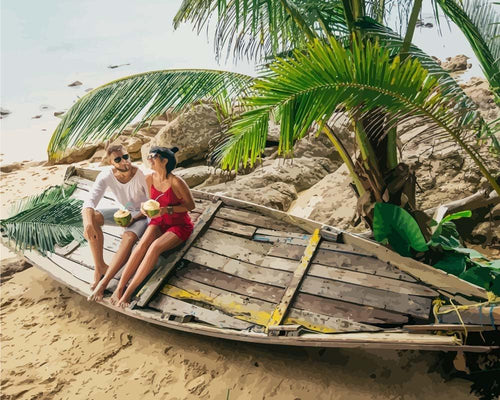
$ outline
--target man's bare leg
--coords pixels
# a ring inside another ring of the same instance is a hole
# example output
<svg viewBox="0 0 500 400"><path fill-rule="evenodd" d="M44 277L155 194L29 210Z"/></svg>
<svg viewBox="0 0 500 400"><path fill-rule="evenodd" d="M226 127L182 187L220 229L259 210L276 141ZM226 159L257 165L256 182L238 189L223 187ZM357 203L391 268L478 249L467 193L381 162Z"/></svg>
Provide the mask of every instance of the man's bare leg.
<svg viewBox="0 0 500 400"><path fill-rule="evenodd" d="M87 299L90 301L98 301L102 300L105 290L110 282L124 265L131 253L133 246L138 239L137 235L133 232L124 232L118 249L112 259L104 277L100 281L91 294Z"/></svg>
<svg viewBox="0 0 500 400"><path fill-rule="evenodd" d="M154 267L159 257L163 252L175 248L184 242L179 237L171 232L167 232L154 241L147 251L147 253L138 267L137 271L129 285L118 302L117 306L125 307L129 306L130 300L133 293L149 274Z"/></svg>
<svg viewBox="0 0 500 400"><path fill-rule="evenodd" d="M102 227L104 223L104 218L102 214L96 211L95 210L92 217L93 219L93 223L96 230L96 236L91 238L86 238L89 244L93 258L95 266L94 273L94 281L90 287L92 291L95 288L105 273L108 267L104 260L103 255L103 250L104 238L102 230Z"/></svg>
<svg viewBox="0 0 500 400"><path fill-rule="evenodd" d="M120 300L126 285L137 269L142 260L146 254L152 242L162 234L158 226L153 225L149 225L139 242L132 252L119 281L118 285L110 299L111 303L114 304Z"/></svg>

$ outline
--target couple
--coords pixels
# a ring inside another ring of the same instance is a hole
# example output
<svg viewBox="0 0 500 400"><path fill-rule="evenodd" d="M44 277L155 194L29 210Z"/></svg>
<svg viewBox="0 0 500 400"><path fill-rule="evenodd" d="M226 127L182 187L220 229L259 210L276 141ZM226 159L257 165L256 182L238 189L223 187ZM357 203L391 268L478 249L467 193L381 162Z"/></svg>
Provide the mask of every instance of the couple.
<svg viewBox="0 0 500 400"><path fill-rule="evenodd" d="M178 246L188 239L194 228L188 213L195 208L194 200L189 188L182 178L176 176L171 172L176 166L175 152L178 148L152 147L148 156L153 173L146 176L136 167L132 165L125 148L119 145L107 147L107 157L111 166L99 174L93 186L88 199L84 202L82 210L85 237L89 243L95 264L94 281L90 288L94 291L87 299L98 301L102 299L107 286L122 266L126 263L117 288L110 299L113 304L123 307L128 306L133 293L153 269L161 253ZM133 216L129 224L125 227L119 247L108 267L103 258L103 248L104 238L101 226L105 224L115 224L113 216L117 209L96 208L108 187L117 199ZM141 205L150 198L157 200L161 207L159 216L152 219L147 218ZM132 252L133 245L140 239L136 247ZM130 284L126 287L131 278Z"/></svg>

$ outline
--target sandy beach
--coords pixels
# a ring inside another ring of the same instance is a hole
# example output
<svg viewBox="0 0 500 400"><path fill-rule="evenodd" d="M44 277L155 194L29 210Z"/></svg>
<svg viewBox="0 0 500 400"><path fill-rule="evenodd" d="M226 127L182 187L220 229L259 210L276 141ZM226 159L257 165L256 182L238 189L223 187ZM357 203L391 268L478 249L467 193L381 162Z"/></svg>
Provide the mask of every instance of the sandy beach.
<svg viewBox="0 0 500 400"><path fill-rule="evenodd" d="M411 351L371 351L340 349L309 349L247 344L193 335L160 328L129 318L86 299L64 287L40 270L33 267L14 273L9 281L4 272L1 288L1 399L274 399L278 400L339 399L426 399L436 397L455 400L470 398L470 382L456 378L446 381L438 371L445 358L444 353ZM5 217L12 202L19 197L40 192L43 187L60 183L67 166L42 166L28 163L19 170L1 176L1 217ZM2 268L8 265L21 265L21 261L2 247Z"/></svg>

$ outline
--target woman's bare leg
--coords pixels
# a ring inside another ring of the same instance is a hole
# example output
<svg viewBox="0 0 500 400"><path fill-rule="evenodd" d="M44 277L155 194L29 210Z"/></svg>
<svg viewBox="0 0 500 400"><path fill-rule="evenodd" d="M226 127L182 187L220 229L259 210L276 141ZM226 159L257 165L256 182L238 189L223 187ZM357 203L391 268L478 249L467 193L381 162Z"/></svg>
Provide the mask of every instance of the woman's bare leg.
<svg viewBox="0 0 500 400"><path fill-rule="evenodd" d="M161 253L178 246L184 242L179 237L171 232L167 232L152 243L137 270L137 271L129 285L117 304L118 306L127 307L130 302L130 298L132 294L140 284L141 284L151 271L155 265Z"/></svg>
<svg viewBox="0 0 500 400"><path fill-rule="evenodd" d="M123 233L121 242L117 251L114 255L109 265L105 275L100 281L92 293L87 299L90 301L94 300L98 301L102 300L105 290L109 283L123 266L129 257L131 253L134 244L137 242L138 238L134 232L128 231Z"/></svg>
<svg viewBox="0 0 500 400"><path fill-rule="evenodd" d="M161 231L159 227L155 225L149 225L139 242L132 252L119 281L118 285L110 299L111 303L114 304L119 301L121 297L126 285L139 266L152 243L159 237L161 236Z"/></svg>

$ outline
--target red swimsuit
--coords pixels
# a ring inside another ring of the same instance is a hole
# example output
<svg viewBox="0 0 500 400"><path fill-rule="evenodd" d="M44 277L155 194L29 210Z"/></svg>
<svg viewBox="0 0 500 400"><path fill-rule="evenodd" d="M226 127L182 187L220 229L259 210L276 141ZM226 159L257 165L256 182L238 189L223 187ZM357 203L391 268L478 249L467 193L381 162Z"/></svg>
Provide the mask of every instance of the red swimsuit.
<svg viewBox="0 0 500 400"><path fill-rule="evenodd" d="M178 236L182 241L186 241L193 231L193 224L187 212L180 212L182 213L165 214L150 220L149 225L157 225L161 229L162 233L168 232L172 232ZM152 184L151 189L151 198L159 202L161 207L181 205L181 201L175 194L171 187L164 192L158 191Z"/></svg>

